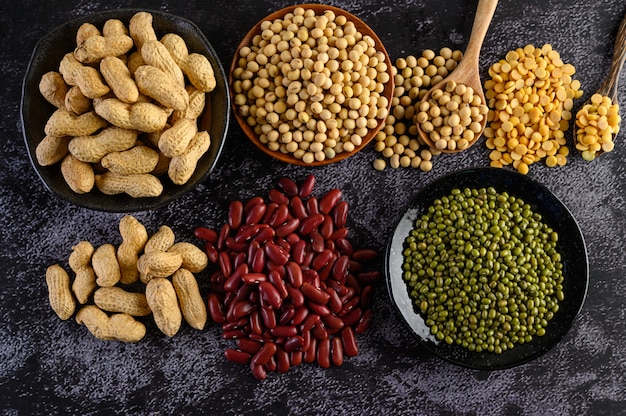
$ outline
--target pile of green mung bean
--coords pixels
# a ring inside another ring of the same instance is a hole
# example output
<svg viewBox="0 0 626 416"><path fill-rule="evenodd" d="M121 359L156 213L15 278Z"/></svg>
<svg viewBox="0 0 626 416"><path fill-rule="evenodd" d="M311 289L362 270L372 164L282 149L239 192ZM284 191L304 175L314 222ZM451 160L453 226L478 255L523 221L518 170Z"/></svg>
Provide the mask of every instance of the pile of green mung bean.
<svg viewBox="0 0 626 416"><path fill-rule="evenodd" d="M498 354L545 334L548 323L559 309L559 302L563 300L563 265L557 248L558 234L544 222L542 216L521 199L506 192L499 193L492 187L455 189L448 195L435 200L425 213L415 221L414 227L405 240L403 254L403 276L410 296L435 338L448 344L455 344L476 352L490 352Z"/></svg>

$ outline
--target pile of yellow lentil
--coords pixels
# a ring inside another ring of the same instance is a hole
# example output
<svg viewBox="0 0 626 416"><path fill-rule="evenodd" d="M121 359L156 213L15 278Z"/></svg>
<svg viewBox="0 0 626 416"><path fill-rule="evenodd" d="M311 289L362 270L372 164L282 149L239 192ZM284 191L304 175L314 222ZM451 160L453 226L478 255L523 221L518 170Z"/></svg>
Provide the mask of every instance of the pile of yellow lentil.
<svg viewBox="0 0 626 416"><path fill-rule="evenodd" d="M433 156L438 156L441 152L426 145L419 136L414 121L416 113L416 107L432 85L439 82L455 69L462 56L462 52L445 47L437 53L430 49L424 50L419 57L411 55L404 58L397 58L392 69L394 76L395 87L390 114L386 118L384 126L375 137L375 149L383 156L374 160L374 168L381 171L385 169L388 161L391 168L407 167L418 168L423 171L431 171L433 164Z"/></svg>
<svg viewBox="0 0 626 416"><path fill-rule="evenodd" d="M565 134L569 127L569 122L572 118L573 100L581 97L580 81L571 78L575 72L574 66L562 61L558 52L548 43L539 48L529 45L508 52L505 58L492 65L489 69L490 79L484 83L486 99L490 110L488 116L488 125L483 134L486 138L486 147L492 150L489 155L491 166L500 167L511 165L521 173L526 174L531 164L545 158L546 165L551 167L566 165L568 152Z"/></svg>
<svg viewBox="0 0 626 416"><path fill-rule="evenodd" d="M360 32L352 21L329 10L318 16L313 9L298 7L281 18L261 22L261 33L253 37L250 45L240 48L237 66L233 73L234 102L240 114L254 130L261 142L273 151L290 154L306 163L331 159L341 152L349 152L362 144L363 137L387 117L389 102L383 95L384 87L390 78L385 54L377 49L373 38Z"/></svg>
<svg viewBox="0 0 626 416"><path fill-rule="evenodd" d="M576 118L576 125L578 128L576 135L576 147L581 153L583 159L589 161L593 160L598 152L608 152L612 151L614 147L613 136L619 132L621 120L619 113L619 105L613 102L610 97L595 93L591 96L590 103L583 106L578 112Z"/></svg>

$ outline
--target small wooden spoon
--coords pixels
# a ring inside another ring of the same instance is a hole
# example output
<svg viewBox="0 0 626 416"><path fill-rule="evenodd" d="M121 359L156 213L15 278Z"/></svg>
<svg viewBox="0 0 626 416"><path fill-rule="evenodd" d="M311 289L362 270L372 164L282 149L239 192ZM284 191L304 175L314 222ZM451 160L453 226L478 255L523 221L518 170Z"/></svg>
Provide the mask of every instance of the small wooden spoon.
<svg viewBox="0 0 626 416"><path fill-rule="evenodd" d="M618 29L615 42L613 58L612 59L608 74L601 85L596 92L596 94L609 97L614 105L618 103L617 97L618 85L620 74L626 59L626 17L625 15ZM578 127L575 122L573 130L574 142L577 143L577 139ZM591 102L591 97L580 107L580 109ZM596 157L605 152L601 148L595 155ZM617 135L613 134L613 142Z"/></svg>
<svg viewBox="0 0 626 416"><path fill-rule="evenodd" d="M479 60L480 50L496 8L498 0L480 0L478 4L469 41L465 52L462 59L454 70L444 79L433 86L423 98L421 102L425 102L429 100L433 91L443 89L448 81L454 81L458 84L463 84L473 88L475 94L479 96L484 104L486 104L485 98L479 72ZM417 122L418 132L425 143L431 147L435 148L434 144L427 133L422 130L421 126ZM486 125L487 118L483 117L481 124L481 132L475 135L468 147L474 144L481 135ZM447 153L454 153L462 150L460 149L452 150L444 149L440 152Z"/></svg>

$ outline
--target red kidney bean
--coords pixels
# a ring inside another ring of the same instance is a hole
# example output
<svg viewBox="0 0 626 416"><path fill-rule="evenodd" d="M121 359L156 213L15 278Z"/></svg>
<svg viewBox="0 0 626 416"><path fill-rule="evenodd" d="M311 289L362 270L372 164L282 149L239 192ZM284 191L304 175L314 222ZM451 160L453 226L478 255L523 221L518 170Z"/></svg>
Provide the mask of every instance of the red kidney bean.
<svg viewBox="0 0 626 416"><path fill-rule="evenodd" d="M225 243L226 238L230 235L231 230L230 226L226 223L222 227L218 236L218 241L217 239L216 246L217 250L223 250Z"/></svg>
<svg viewBox="0 0 626 416"><path fill-rule="evenodd" d="M272 216L269 218L268 223L270 226L275 228L283 224L288 220L289 216L289 209L287 203L280 203L277 207Z"/></svg>
<svg viewBox="0 0 626 416"><path fill-rule="evenodd" d="M289 201L289 206L291 209L291 211L296 218L303 220L309 216L305 205L301 198L297 196L293 196Z"/></svg>
<svg viewBox="0 0 626 416"><path fill-rule="evenodd" d="M242 329L246 325L248 320L245 318L241 318L241 319L231 322L226 322L221 325L222 330L224 331L228 331L236 329Z"/></svg>
<svg viewBox="0 0 626 416"><path fill-rule="evenodd" d="M263 307L260 308L260 313L262 320L263 323L266 328L269 329L275 328L277 324L277 320L274 309Z"/></svg>
<svg viewBox="0 0 626 416"><path fill-rule="evenodd" d="M315 270L307 268L304 268L302 271L303 278L303 282L307 282L312 283L315 287L319 287L320 286L320 282L319 275Z"/></svg>
<svg viewBox="0 0 626 416"><path fill-rule="evenodd" d="M294 181L287 177L283 177L278 180L278 185L288 196L292 197L298 195L299 190L297 185Z"/></svg>
<svg viewBox="0 0 626 416"><path fill-rule="evenodd" d="M244 214L246 214L251 210L254 205L260 204L264 204L265 202L263 198L259 196L258 196L250 198L245 204L244 207Z"/></svg>
<svg viewBox="0 0 626 416"><path fill-rule="evenodd" d="M359 297L354 297L348 301L343 305L342 309L339 313L340 316L343 316L347 314L359 305L360 299Z"/></svg>
<svg viewBox="0 0 626 416"><path fill-rule="evenodd" d="M290 284L286 286L288 291L290 300L291 300L291 304L295 306L296 308L301 306L304 305L305 301L304 297L301 291Z"/></svg>
<svg viewBox="0 0 626 416"><path fill-rule="evenodd" d="M258 352L262 346L262 342L255 341L249 338L240 338L236 340L237 348L242 351L246 352L250 354L254 354Z"/></svg>
<svg viewBox="0 0 626 416"><path fill-rule="evenodd" d="M275 237L274 243L280 247L285 251L285 255L287 255L288 256L291 249L291 245L287 241L286 239L281 237L277 237L276 239Z"/></svg>
<svg viewBox="0 0 626 416"><path fill-rule="evenodd" d="M276 327L271 329L270 332L273 336L278 337L284 337L286 338L295 336L298 332L297 327L293 325L277 325Z"/></svg>
<svg viewBox="0 0 626 416"><path fill-rule="evenodd" d="M263 217L260 222L264 224L268 224L269 223L269 219L272 218L272 217L277 209L279 204L275 203L276 202L271 202L267 204L265 213Z"/></svg>
<svg viewBox="0 0 626 416"><path fill-rule="evenodd" d="M344 238L334 239L337 248L341 254L351 257L354 251L352 245L347 239Z"/></svg>
<svg viewBox="0 0 626 416"><path fill-rule="evenodd" d="M333 232L330 237L331 240L335 241L339 239L345 239L347 238L349 233L349 229L346 227L342 227L340 228L336 228Z"/></svg>
<svg viewBox="0 0 626 416"><path fill-rule="evenodd" d="M232 292L238 289L242 282L242 276L248 273L248 266L245 262L236 268L230 275L226 280L224 284L224 289L229 292ZM221 254L225 254L228 256L226 252L221 252ZM220 259L222 256L220 254Z"/></svg>
<svg viewBox="0 0 626 416"><path fill-rule="evenodd" d="M222 338L225 339L237 339L245 336L245 332L243 330L237 329L233 329L235 330L231 330L222 332Z"/></svg>
<svg viewBox="0 0 626 416"><path fill-rule="evenodd" d="M325 248L325 241L323 236L317 231L313 230L309 235L310 245L312 250L317 253L322 252Z"/></svg>
<svg viewBox="0 0 626 416"><path fill-rule="evenodd" d="M229 249L234 252L243 252L247 250L248 243L244 242L238 242L232 237L227 237L225 241L225 246Z"/></svg>
<svg viewBox="0 0 626 416"><path fill-rule="evenodd" d="M326 215L325 214L323 223L319 226L319 231L323 238L327 240L330 239L330 238L334 231L334 227L332 218L330 216Z"/></svg>
<svg viewBox="0 0 626 416"><path fill-rule="evenodd" d="M320 316L314 313L310 313L306 318L304 321L301 326L301 330L303 333L310 330L316 325L320 323L321 323Z"/></svg>
<svg viewBox="0 0 626 416"><path fill-rule="evenodd" d="M265 367L266 371L272 372L277 370L277 367L276 358L274 355L273 358L272 356L266 365L265 363Z"/></svg>
<svg viewBox="0 0 626 416"><path fill-rule="evenodd" d="M289 253L277 244L269 242L264 246L265 253L269 259L273 262L278 265L285 265L289 260Z"/></svg>
<svg viewBox="0 0 626 416"><path fill-rule="evenodd" d="M227 219L229 226L233 229L237 229L241 226L243 219L243 213L244 207L242 202L238 200L234 200L229 204L228 215Z"/></svg>
<svg viewBox="0 0 626 416"><path fill-rule="evenodd" d="M229 255L227 251L222 251L219 255L218 260L220 269L224 276L228 278L232 273L232 265L231 260Z"/></svg>
<svg viewBox="0 0 626 416"><path fill-rule="evenodd" d="M327 286L331 288L336 292L339 297L341 297L345 296L348 292L348 288L341 283L333 279L328 279L326 283L327 283Z"/></svg>
<svg viewBox="0 0 626 416"><path fill-rule="evenodd" d="M250 267L254 273L261 273L264 269L265 268L266 258L265 251L261 249L257 249L254 253L254 254L250 261Z"/></svg>
<svg viewBox="0 0 626 416"><path fill-rule="evenodd" d="M237 243L243 243L251 239L257 235L261 229L261 224L253 224L249 225L244 225L239 228L233 240ZM246 249L247 249L248 245L245 245Z"/></svg>
<svg viewBox="0 0 626 416"><path fill-rule="evenodd" d="M303 343L300 351L304 351L308 350L311 344L311 341L313 337L312 332L311 330L304 330L302 331Z"/></svg>
<svg viewBox="0 0 626 416"><path fill-rule="evenodd" d="M372 310L370 309L369 309L364 312L356 325L354 330L356 334L361 334L367 331L368 330L372 320L373 316Z"/></svg>
<svg viewBox="0 0 626 416"><path fill-rule="evenodd" d="M225 358L229 361L233 362L237 364L248 364L252 358L251 354L247 352L229 348L224 351Z"/></svg>
<svg viewBox="0 0 626 416"><path fill-rule="evenodd" d="M324 282L331 276L331 272L335 262L337 258L335 254L331 252L332 254L330 259L318 272L321 281Z"/></svg>
<svg viewBox="0 0 626 416"><path fill-rule="evenodd" d="M332 210L331 214L335 227L340 228L345 226L347 221L348 209L348 203L345 201L340 201Z"/></svg>
<svg viewBox="0 0 626 416"><path fill-rule="evenodd" d="M377 253L375 250L371 249L358 249L360 250L355 250L352 255L352 259L360 263L364 263L375 260L377 257Z"/></svg>
<svg viewBox="0 0 626 416"><path fill-rule="evenodd" d="M337 204L340 200L342 196L342 191L338 189L332 189L325 194L320 200L319 205L319 209L321 213L325 214L329 214L331 211Z"/></svg>
<svg viewBox="0 0 626 416"><path fill-rule="evenodd" d="M373 290L374 289L372 285L367 285L362 289L361 294L361 298L360 303L363 308L369 308L371 305L371 301Z"/></svg>
<svg viewBox="0 0 626 416"><path fill-rule="evenodd" d="M312 363L316 361L317 351L317 339L313 337L312 336L309 345L309 347L305 350L303 352L303 361L306 363Z"/></svg>
<svg viewBox="0 0 626 416"><path fill-rule="evenodd" d="M334 337L332 341L331 348L331 356L333 365L337 366L341 366L343 363L343 345L341 337Z"/></svg>
<svg viewBox="0 0 626 416"><path fill-rule="evenodd" d="M315 255L312 261L311 266L314 270L319 270L331 261L333 255L332 251L328 250L329 249L324 249L323 251Z"/></svg>
<svg viewBox="0 0 626 416"><path fill-rule="evenodd" d="M304 282L300 289L305 297L311 301L317 304L322 305L326 305L330 299L330 295L324 291L314 286L308 282Z"/></svg>
<svg viewBox="0 0 626 416"><path fill-rule="evenodd" d="M327 306L318 304L313 302L308 302L308 305L312 312L313 312L318 315L323 316L328 315L331 313L329 308Z"/></svg>
<svg viewBox="0 0 626 416"><path fill-rule="evenodd" d="M217 243L218 235L218 234L215 230L204 227L199 227L194 230L194 236L197 238L204 240L213 244Z"/></svg>
<svg viewBox="0 0 626 416"><path fill-rule="evenodd" d="M356 343L355 333L351 326L347 326L342 329L341 333L341 337L343 346L344 354L348 356L354 356L358 355L358 347Z"/></svg>
<svg viewBox="0 0 626 416"><path fill-rule="evenodd" d="M317 362L320 367L325 368L330 368L330 361L331 340L327 337L326 339L320 340L318 345L317 354Z"/></svg>
<svg viewBox="0 0 626 416"><path fill-rule="evenodd" d="M306 241L302 240L301 240L297 242L293 244L292 243L291 257L295 263L300 264L304 261L304 259L306 251Z"/></svg>
<svg viewBox="0 0 626 416"><path fill-rule="evenodd" d="M253 310L251 313L249 318L251 330L254 334L260 335L263 333L264 329L263 321L260 313L259 310Z"/></svg>
<svg viewBox="0 0 626 416"><path fill-rule="evenodd" d="M262 282L266 282L267 278L267 275L263 273L257 273L253 272L251 273L247 273L242 276L242 281L247 284L259 284Z"/></svg>
<svg viewBox="0 0 626 416"><path fill-rule="evenodd" d="M350 263L348 268L351 274L355 275L363 271L363 265L360 263L351 259L350 262Z"/></svg>
<svg viewBox="0 0 626 416"><path fill-rule="evenodd" d="M250 365L250 367L252 375L257 379L262 381L266 379L267 375L267 373L264 367L265 366L254 364L251 360Z"/></svg>
<svg viewBox="0 0 626 416"><path fill-rule="evenodd" d="M345 325L343 320L339 317L333 313L323 316L321 316L321 320L324 324L326 327L334 329L342 329Z"/></svg>
<svg viewBox="0 0 626 416"><path fill-rule="evenodd" d="M226 320L230 322L236 321L250 314L255 307L253 304L248 301L240 301L238 302L234 302L229 308L226 315Z"/></svg>
<svg viewBox="0 0 626 416"><path fill-rule="evenodd" d="M284 309L279 318L278 323L282 325L286 325L286 324L291 322L295 313L296 308L290 305L290 307L282 308Z"/></svg>
<svg viewBox="0 0 626 416"><path fill-rule="evenodd" d="M290 246L300 241L302 241L301 240L298 234L293 232L284 237L285 241L287 241L290 245Z"/></svg>
<svg viewBox="0 0 626 416"><path fill-rule="evenodd" d="M301 224L301 220L298 218L293 218L286 221L286 222L275 229L275 235L278 237L285 237L290 234L297 230Z"/></svg>
<svg viewBox="0 0 626 416"><path fill-rule="evenodd" d="M339 282L344 282L348 273L349 261L350 261L348 256L344 254L337 259L333 265L332 274L333 278Z"/></svg>
<svg viewBox="0 0 626 416"><path fill-rule="evenodd" d="M291 323L295 325L299 325L305 320L308 315L309 312L306 306L303 305L298 307L294 308L294 315L292 318Z"/></svg>
<svg viewBox="0 0 626 416"><path fill-rule="evenodd" d="M282 304L282 298L279 292L274 285L267 281L259 282L259 292L262 298L266 301L268 305L275 309L279 309Z"/></svg>
<svg viewBox="0 0 626 416"><path fill-rule="evenodd" d="M308 250L306 251L305 252L304 258L301 264L299 265L303 268L307 268L310 267L311 264L314 256L315 254L316 253L311 250Z"/></svg>
<svg viewBox="0 0 626 416"><path fill-rule="evenodd" d="M298 194L301 198L305 198L309 196L312 192L314 188L316 180L315 176L313 174L309 174L303 181L300 185Z"/></svg>
<svg viewBox="0 0 626 416"><path fill-rule="evenodd" d="M277 345L273 342L270 341L263 344L261 348L252 358L252 362L257 365L263 365L267 364L277 351Z"/></svg>
<svg viewBox="0 0 626 416"><path fill-rule="evenodd" d="M274 229L270 227L263 227L259 232L253 239L253 241L256 241L260 243L260 244L264 244L271 240L275 235L276 234Z"/></svg>
<svg viewBox="0 0 626 416"><path fill-rule="evenodd" d="M251 207L246 216L245 221L246 224L254 224L259 223L262 219L264 215L267 208L266 204L262 203L263 204L256 204Z"/></svg>
<svg viewBox="0 0 626 416"><path fill-rule="evenodd" d="M326 339L330 336L329 335L323 323L321 322L320 322L313 327L311 331L313 336L318 339Z"/></svg>
<svg viewBox="0 0 626 416"><path fill-rule="evenodd" d="M290 362L292 367L300 365L303 361L303 352L301 351L295 351L290 353Z"/></svg>
<svg viewBox="0 0 626 416"><path fill-rule="evenodd" d="M208 259L211 263L217 263L219 255L219 252L213 243L209 241L209 242L206 243L205 247L205 251L207 255Z"/></svg>
<svg viewBox="0 0 626 416"><path fill-rule="evenodd" d="M362 309L359 307L355 307L348 313L342 316L341 317L344 322L344 326L352 326L356 325L361 317L362 313Z"/></svg>
<svg viewBox="0 0 626 416"><path fill-rule="evenodd" d="M275 355L276 361L276 368L277 372L282 373L287 373L291 366L290 360L290 356L288 352L279 347Z"/></svg>
<svg viewBox="0 0 626 416"><path fill-rule="evenodd" d="M324 215L320 214L315 214L310 216L303 219L300 224L299 229L299 233L302 235L307 235L316 228L323 223L324 219Z"/></svg>
<svg viewBox="0 0 626 416"><path fill-rule="evenodd" d="M290 261L285 264L286 273L290 284L295 288L300 288L304 282L302 270L299 264L292 261Z"/></svg>
<svg viewBox="0 0 626 416"><path fill-rule="evenodd" d="M289 199L284 193L276 189L271 189L268 193L269 200L275 203L280 204L286 203L290 200Z"/></svg>
<svg viewBox="0 0 626 416"><path fill-rule="evenodd" d="M329 296L328 306L331 311L331 312L335 314L340 312L343 306L340 298L339 295L336 290L331 287L327 287L326 292Z"/></svg>
<svg viewBox="0 0 626 416"><path fill-rule="evenodd" d="M225 320L224 309L223 311L222 301L219 296L215 293L209 293L207 300L207 308L210 316L213 321L219 324L223 323Z"/></svg>
<svg viewBox="0 0 626 416"><path fill-rule="evenodd" d="M276 289L283 300L287 298L289 295L287 288L283 279L280 273L277 269L269 272L267 276L268 276L268 280Z"/></svg>
<svg viewBox="0 0 626 416"><path fill-rule="evenodd" d="M356 292L359 293L361 289L360 290L361 286L360 283L353 274L349 273L348 273L345 280L345 285L352 289Z"/></svg>
<svg viewBox="0 0 626 416"><path fill-rule="evenodd" d="M309 215L314 215L320 213L319 206L319 201L313 195L306 200L306 204L307 211Z"/></svg>
<svg viewBox="0 0 626 416"><path fill-rule="evenodd" d="M237 252L233 259L232 260L233 267L236 271L236 268L243 264L247 263L247 254L244 252Z"/></svg>
<svg viewBox="0 0 626 416"><path fill-rule="evenodd" d="M376 283L381 279L382 275L380 271L377 270L373 271L361 272L356 275L356 277L361 283L370 285Z"/></svg>

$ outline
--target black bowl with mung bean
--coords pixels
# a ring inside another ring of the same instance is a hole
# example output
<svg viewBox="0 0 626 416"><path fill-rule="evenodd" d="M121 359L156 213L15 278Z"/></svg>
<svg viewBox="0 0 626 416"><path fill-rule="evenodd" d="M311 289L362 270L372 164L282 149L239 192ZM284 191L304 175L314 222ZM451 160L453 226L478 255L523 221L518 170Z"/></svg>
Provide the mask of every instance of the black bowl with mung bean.
<svg viewBox="0 0 626 416"><path fill-rule="evenodd" d="M387 249L386 265L387 283L391 299L412 332L428 350L451 362L471 368L491 370L508 368L525 363L542 355L554 347L567 333L583 304L588 284L588 264L585 243L578 224L564 204L544 186L524 175L503 169L491 168L474 168L451 173L430 183L415 195L398 221Z"/></svg>

